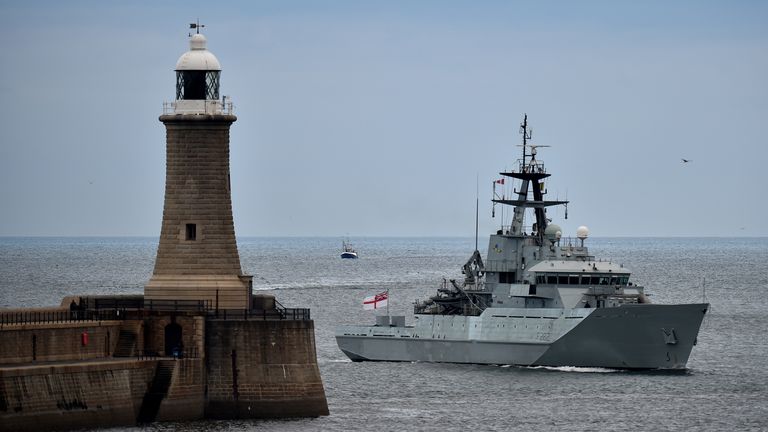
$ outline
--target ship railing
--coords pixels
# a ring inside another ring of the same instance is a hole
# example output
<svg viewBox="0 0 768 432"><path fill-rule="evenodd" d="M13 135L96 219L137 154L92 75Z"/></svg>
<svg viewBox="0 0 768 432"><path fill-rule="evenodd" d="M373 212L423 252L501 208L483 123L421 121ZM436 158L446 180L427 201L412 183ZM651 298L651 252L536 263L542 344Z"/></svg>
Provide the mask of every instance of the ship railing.
<svg viewBox="0 0 768 432"><path fill-rule="evenodd" d="M513 233L511 225L502 225L498 231L497 229L497 235L504 235L508 236L515 235L522 235L526 237L524 237L525 245L536 245L537 239L538 238L534 233L532 225L523 226L522 232L517 234Z"/></svg>
<svg viewBox="0 0 768 432"><path fill-rule="evenodd" d="M523 159L517 159L518 172L529 173L546 173L543 161L537 160L532 161L529 159L524 161Z"/></svg>
<svg viewBox="0 0 768 432"><path fill-rule="evenodd" d="M7 325L30 324L51 324L77 322L123 320L127 317L124 309L95 310L69 309L70 310L61 309L63 310L29 310L5 312L0 312L0 329Z"/></svg>
<svg viewBox="0 0 768 432"><path fill-rule="evenodd" d="M565 247L570 247L576 250L586 250L586 246L583 246L583 241L577 237L573 237L567 236L569 237L562 237L559 242L559 245Z"/></svg>
<svg viewBox="0 0 768 432"><path fill-rule="evenodd" d="M511 224L507 224L509 225L501 225L500 230L496 232L498 233L496 234L509 235L519 235L520 233L517 234L513 233ZM526 225L522 227L522 233L531 233L532 231L532 226L530 225Z"/></svg>

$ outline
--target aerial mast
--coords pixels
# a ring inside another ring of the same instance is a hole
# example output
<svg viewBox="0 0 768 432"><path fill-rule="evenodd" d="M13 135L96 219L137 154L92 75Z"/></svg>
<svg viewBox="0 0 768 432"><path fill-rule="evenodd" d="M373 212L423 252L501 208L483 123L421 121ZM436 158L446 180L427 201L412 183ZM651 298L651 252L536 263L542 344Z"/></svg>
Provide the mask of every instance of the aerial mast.
<svg viewBox="0 0 768 432"><path fill-rule="evenodd" d="M551 201L544 200L545 191L543 180L550 176L545 170L542 163L535 158L537 147L549 147L545 145L533 145L528 143L532 138L532 132L527 123L527 114L525 114L524 119L520 127L520 132L523 136L523 156L518 171L502 172L501 175L521 180L520 189L515 191L518 199L494 198L492 202L514 206L511 235L526 235L525 229L523 225L524 221L525 209L529 208L533 209L535 216L535 225L531 227L533 232L541 239L548 222L544 208L555 205L567 205L568 201L555 200ZM528 156L527 147L531 147L530 162L527 160ZM533 199L528 198L530 189L533 195Z"/></svg>
<svg viewBox="0 0 768 432"><path fill-rule="evenodd" d="M527 123L527 112L524 116L524 120L522 124L521 122L520 128L520 132L523 136L523 166L527 165L526 164L527 152L527 145L528 147L527 141L532 138L532 130L529 129Z"/></svg>

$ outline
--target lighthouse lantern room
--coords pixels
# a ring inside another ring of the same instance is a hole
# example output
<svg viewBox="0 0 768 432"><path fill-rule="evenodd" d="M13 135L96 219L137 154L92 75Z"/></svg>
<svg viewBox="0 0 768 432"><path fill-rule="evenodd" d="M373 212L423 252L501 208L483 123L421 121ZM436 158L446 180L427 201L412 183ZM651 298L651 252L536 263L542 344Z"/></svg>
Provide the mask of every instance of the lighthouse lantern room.
<svg viewBox="0 0 768 432"><path fill-rule="evenodd" d="M226 101L226 96L220 101L220 84L221 66L215 55L207 49L207 38L198 32L190 36L190 49L178 59L175 70L176 74L176 100L164 106L164 114L176 113L181 114L216 114L223 113L230 114L232 110L232 103ZM196 26L198 31L200 26Z"/></svg>

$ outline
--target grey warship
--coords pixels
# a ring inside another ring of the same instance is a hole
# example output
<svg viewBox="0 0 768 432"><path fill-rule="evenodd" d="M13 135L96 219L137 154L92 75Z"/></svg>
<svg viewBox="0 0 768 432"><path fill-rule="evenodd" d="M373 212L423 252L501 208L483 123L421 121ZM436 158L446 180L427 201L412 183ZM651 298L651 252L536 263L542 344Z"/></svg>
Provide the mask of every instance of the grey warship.
<svg viewBox="0 0 768 432"><path fill-rule="evenodd" d="M515 183L516 200L494 193L493 205L513 206L511 223L490 236L485 264L477 248L463 267L464 282L445 281L434 296L414 304L414 324L406 325L404 316L376 316L376 325L343 325L336 328L335 335L339 348L353 361L404 361L543 366L599 367L621 369L685 369L704 317L709 307L708 303L663 305L651 304L642 287L630 281L630 271L623 265L596 259L583 244L589 232L582 225L573 240L563 239L561 229L548 218L547 207L565 205L567 219L567 201L544 199L547 192L544 180L549 177L542 162L536 158L538 145L530 144L531 136L526 115L522 124L522 158L517 161L518 170L499 173ZM532 225L525 226L526 214L532 214Z"/></svg>

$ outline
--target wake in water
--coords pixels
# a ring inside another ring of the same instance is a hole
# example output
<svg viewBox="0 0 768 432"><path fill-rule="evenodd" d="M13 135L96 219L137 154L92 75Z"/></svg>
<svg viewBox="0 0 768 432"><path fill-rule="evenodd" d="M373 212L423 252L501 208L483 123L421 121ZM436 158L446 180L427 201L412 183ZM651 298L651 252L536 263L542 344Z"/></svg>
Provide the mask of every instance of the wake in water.
<svg viewBox="0 0 768 432"><path fill-rule="evenodd" d="M619 369L602 368L598 367L586 367L564 366L559 367L545 366L518 366L517 368L523 369L538 370L543 370L560 372L579 373L608 373L623 372ZM500 367L509 367L512 365L503 365Z"/></svg>

